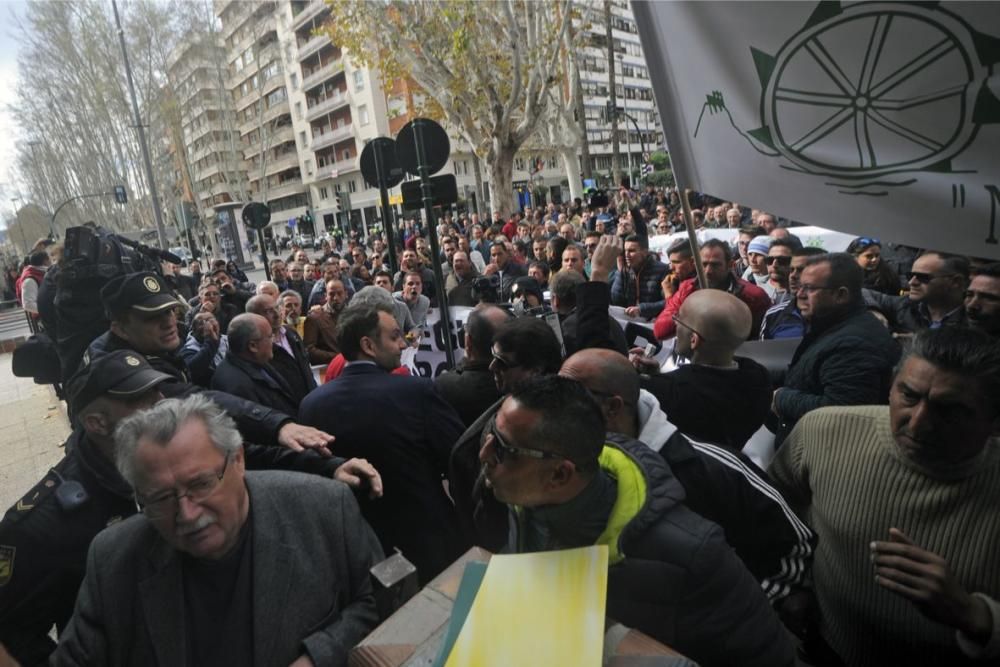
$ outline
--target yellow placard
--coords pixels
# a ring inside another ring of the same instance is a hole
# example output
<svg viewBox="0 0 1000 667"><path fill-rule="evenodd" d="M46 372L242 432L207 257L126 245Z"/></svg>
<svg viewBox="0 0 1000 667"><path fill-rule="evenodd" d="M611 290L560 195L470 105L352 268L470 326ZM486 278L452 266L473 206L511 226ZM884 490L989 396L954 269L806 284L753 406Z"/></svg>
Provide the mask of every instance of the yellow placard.
<svg viewBox="0 0 1000 667"><path fill-rule="evenodd" d="M607 546L599 545L579 549L512 555L499 555L492 557L479 591L446 663L446 667L509 667L515 665L566 665L599 667L602 661L608 562Z"/></svg>
<svg viewBox="0 0 1000 667"><path fill-rule="evenodd" d="M389 205L401 205L403 202L403 198L402 194L389 194Z"/></svg>

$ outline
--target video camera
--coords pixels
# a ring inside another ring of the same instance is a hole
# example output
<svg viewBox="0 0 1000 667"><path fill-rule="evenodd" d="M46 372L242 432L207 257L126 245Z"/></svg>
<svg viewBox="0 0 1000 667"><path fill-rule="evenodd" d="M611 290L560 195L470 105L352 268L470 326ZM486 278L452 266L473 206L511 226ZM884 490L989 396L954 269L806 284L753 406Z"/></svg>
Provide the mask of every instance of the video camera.
<svg viewBox="0 0 1000 667"><path fill-rule="evenodd" d="M471 291L472 298L478 302L496 304L499 302L499 294L501 283L500 275L494 274L489 276L481 275L473 279Z"/></svg>

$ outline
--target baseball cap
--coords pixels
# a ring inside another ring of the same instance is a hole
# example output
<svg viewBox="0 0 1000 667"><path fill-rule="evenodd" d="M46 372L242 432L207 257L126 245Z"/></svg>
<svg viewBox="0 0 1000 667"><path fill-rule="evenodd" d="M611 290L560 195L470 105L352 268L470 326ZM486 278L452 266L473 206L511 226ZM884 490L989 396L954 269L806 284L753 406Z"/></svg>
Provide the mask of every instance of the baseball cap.
<svg viewBox="0 0 1000 667"><path fill-rule="evenodd" d="M101 299L106 311L113 317L131 309L143 313L155 313L181 304L172 294L161 276L151 272L139 272L115 277L101 289Z"/></svg>
<svg viewBox="0 0 1000 667"><path fill-rule="evenodd" d="M69 380L67 387L68 398L74 409L80 409L102 396L123 400L139 396L166 380L172 379L172 376L153 369L143 356L131 350L118 350L92 359L85 354L82 368Z"/></svg>
<svg viewBox="0 0 1000 667"><path fill-rule="evenodd" d="M771 238L767 236L759 236L752 239L748 245L747 250L748 253L754 253L763 255L767 255L768 253L771 242Z"/></svg>

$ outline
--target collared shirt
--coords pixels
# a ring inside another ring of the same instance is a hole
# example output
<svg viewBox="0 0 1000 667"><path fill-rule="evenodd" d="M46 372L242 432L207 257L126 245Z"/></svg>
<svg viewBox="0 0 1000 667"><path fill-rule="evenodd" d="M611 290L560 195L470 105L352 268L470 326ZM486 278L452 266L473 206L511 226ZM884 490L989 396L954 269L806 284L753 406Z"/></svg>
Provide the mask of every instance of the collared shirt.
<svg viewBox="0 0 1000 667"><path fill-rule="evenodd" d="M276 337L276 343L283 349L291 355L294 356L293 350L287 336L284 326L278 328L278 333Z"/></svg>

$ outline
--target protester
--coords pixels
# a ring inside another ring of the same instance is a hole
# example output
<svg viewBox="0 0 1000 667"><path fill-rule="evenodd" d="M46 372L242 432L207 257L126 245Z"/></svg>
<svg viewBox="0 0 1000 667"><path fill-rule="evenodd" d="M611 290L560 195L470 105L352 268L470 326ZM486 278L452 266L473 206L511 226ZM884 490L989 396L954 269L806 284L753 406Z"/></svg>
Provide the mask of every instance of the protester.
<svg viewBox="0 0 1000 667"><path fill-rule="evenodd" d="M631 235L624 240L624 265L617 273L611 285L611 300L614 305L626 308L626 316L651 320L658 315L665 305L661 284L669 270L667 266L658 260L650 253L647 238Z"/></svg>
<svg viewBox="0 0 1000 667"><path fill-rule="evenodd" d="M263 316L251 313L245 313L234 318L229 331L229 350L224 360L218 367L212 377L211 388L277 409L296 419L300 399L282 377L270 364L274 354L271 323Z"/></svg>
<svg viewBox="0 0 1000 667"><path fill-rule="evenodd" d="M752 318L749 308L733 295L717 290L699 290L686 299L676 317L676 353L692 361L668 373L660 374L657 360L646 358L641 349L633 350L632 359L637 368L651 374L641 383L657 400L669 419L685 434L696 439L722 445L738 453L764 423L770 411L772 386L768 370L750 358L735 355L736 349L749 337ZM717 418L724 413L725 419Z"/></svg>
<svg viewBox="0 0 1000 667"><path fill-rule="evenodd" d="M881 261L881 243L878 239L870 237L858 237L848 245L846 252L854 256L864 271L864 287L890 296L900 296L900 281L899 277L889 264Z"/></svg>
<svg viewBox="0 0 1000 667"><path fill-rule="evenodd" d="M475 306L475 301L472 296L472 284L478 273L472 264L466 252L457 250L451 255L452 271L446 280L447 299L450 306Z"/></svg>
<svg viewBox="0 0 1000 667"><path fill-rule="evenodd" d="M965 292L969 282L970 266L967 258L930 251L923 253L916 259L908 276L908 293L902 296L888 296L871 290L865 293L865 301L885 317L893 333L914 333L926 328L937 328L941 326L964 326L966 322L964 307Z"/></svg>
<svg viewBox="0 0 1000 667"><path fill-rule="evenodd" d="M770 299L762 289L742 279L734 277L729 270L732 264L731 249L727 243L711 238L701 246L700 257L708 287L728 292L747 304L753 317L752 331L757 331L765 313L771 304ZM662 312L657 316L654 327L654 336L661 341L674 335L676 328L673 318L679 311L685 299L699 288L697 278L690 278L681 283L677 290L666 303Z"/></svg>
<svg viewBox="0 0 1000 667"><path fill-rule="evenodd" d="M90 547L85 577L72 618L53 657L54 665L193 664L290 664L300 658L319 664L345 664L348 650L375 626L377 619L369 569L383 557L346 486L317 477L285 472L246 473L241 437L227 414L206 398L197 395L184 400L168 400L124 420L116 429L118 471L135 490L143 512L99 534ZM324 553L324 558L289 558L289 554ZM180 482L186 493L182 499L173 487Z"/></svg>
<svg viewBox="0 0 1000 667"><path fill-rule="evenodd" d="M741 276L742 280L751 281L759 287L765 284L769 278L766 262L768 251L772 241L768 236L759 236L752 239L747 246L747 250L748 266Z"/></svg>
<svg viewBox="0 0 1000 667"><path fill-rule="evenodd" d="M931 664L952 665L995 664L1000 656L1000 574L995 546L1000 540L1000 450L993 436L1000 416L1000 346L982 333L953 328L919 332L895 377L888 405L818 409L805 416L792 432L770 468L775 482L799 513L810 522L821 542L811 570L821 641L805 643L811 655L823 655L823 642L848 665Z"/></svg>
<svg viewBox="0 0 1000 667"><path fill-rule="evenodd" d="M321 307L311 310L305 320L303 340L309 355L309 359L312 364L320 364L329 363L340 350L336 335L338 317L345 307L347 300L347 295L342 280L334 279L326 282L326 303Z"/></svg>
<svg viewBox="0 0 1000 667"><path fill-rule="evenodd" d="M464 428L457 414L435 389L432 380L416 377L391 377L388 372L398 367L407 343L389 306L360 303L346 307L338 320L338 340L347 364L338 380L320 386L303 400L299 412L303 422L329 431L336 437L333 450L341 456L362 456L376 466L384 481L385 495L375 503L362 503L362 512L376 532L387 554L396 546L416 566L421 582L429 581L461 555L470 546L460 533L456 511L442 485L451 449Z"/></svg>
<svg viewBox="0 0 1000 667"><path fill-rule="evenodd" d="M571 354L582 348L579 336L580 312L577 306L579 288L587 284L586 280L577 272L559 271L552 279L550 286L550 297L553 310L558 314L562 332L563 344L567 354ZM612 348L622 355L627 355L628 348L622 326L608 313L605 307L602 317L607 323L607 338L611 343Z"/></svg>
<svg viewBox="0 0 1000 667"><path fill-rule="evenodd" d="M599 407L584 387L572 379L550 376L528 380L506 398L486 430L480 457L489 487L499 501L518 508L512 515L508 549L520 553L605 544L609 552L607 615L670 646L701 664L794 665L794 645L753 577L725 541L722 529L683 506L684 489L660 456L642 443L620 446L605 442L605 422Z"/></svg>
<svg viewBox="0 0 1000 667"><path fill-rule="evenodd" d="M807 264L810 257L825 254L825 250L814 247L803 247L792 251L791 263L788 268L788 292L791 297L787 301L778 303L767 310L760 328L760 340L766 340L792 338L802 338L805 334L806 324L798 308L796 296L799 289L801 273Z"/></svg>
<svg viewBox="0 0 1000 667"><path fill-rule="evenodd" d="M975 271L965 295L965 309L968 323L971 328L980 330L995 338L1000 337L1000 263L991 263L977 268Z"/></svg>
<svg viewBox="0 0 1000 667"><path fill-rule="evenodd" d="M193 383L206 388L210 387L212 374L225 357L228 350L228 336L221 333L218 321L212 312L201 312L194 317L190 332L179 354L187 366Z"/></svg>
<svg viewBox="0 0 1000 667"><path fill-rule="evenodd" d="M402 290L393 293L393 298L406 306L415 325L422 328L426 323L427 315L430 308L430 299L423 294L423 284L420 272L412 271L405 273Z"/></svg>
<svg viewBox="0 0 1000 667"><path fill-rule="evenodd" d="M807 332L794 354L782 387L775 390L772 401L772 410L778 418L776 441L779 445L803 415L819 407L838 405L884 404L887 398L891 372L900 354L899 345L873 315L865 310L861 291L863 272L853 257L845 253L833 253L810 258L802 273L796 297L799 310L807 324Z"/></svg>
<svg viewBox="0 0 1000 667"><path fill-rule="evenodd" d="M37 320L39 316L38 305L38 291L47 270L51 263L49 255L45 250L38 250L30 255L28 261L16 283L16 298L21 306L33 319Z"/></svg>
<svg viewBox="0 0 1000 667"><path fill-rule="evenodd" d="M271 327L272 345L272 356L268 363L289 388L296 408L301 401L316 385L304 343L297 333L281 323L281 319L275 300L266 295L258 295L247 302L247 312L264 317Z"/></svg>

